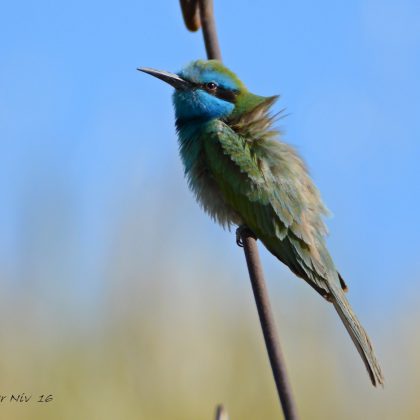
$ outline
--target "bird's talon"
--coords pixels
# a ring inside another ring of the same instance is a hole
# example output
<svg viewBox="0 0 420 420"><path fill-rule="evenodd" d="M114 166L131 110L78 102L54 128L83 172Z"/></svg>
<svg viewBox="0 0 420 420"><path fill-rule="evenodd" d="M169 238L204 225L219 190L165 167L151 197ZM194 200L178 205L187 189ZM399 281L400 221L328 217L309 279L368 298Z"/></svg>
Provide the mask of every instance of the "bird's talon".
<svg viewBox="0 0 420 420"><path fill-rule="evenodd" d="M244 244L242 238L242 234L245 232L243 231L248 231L248 234L255 238L256 239L255 235L251 232L247 226L243 225L240 225L236 230L236 242L239 247L244 247Z"/></svg>
<svg viewBox="0 0 420 420"><path fill-rule="evenodd" d="M236 243L239 247L243 247L243 245L244 247L243 242L239 234L238 233L237 231L236 236Z"/></svg>

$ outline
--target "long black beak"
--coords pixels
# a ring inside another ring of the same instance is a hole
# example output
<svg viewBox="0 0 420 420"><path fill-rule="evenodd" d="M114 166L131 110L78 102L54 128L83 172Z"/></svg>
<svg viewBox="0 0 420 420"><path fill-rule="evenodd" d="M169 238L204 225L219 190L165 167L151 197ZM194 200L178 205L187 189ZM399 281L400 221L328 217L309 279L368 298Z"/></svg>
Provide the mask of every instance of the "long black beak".
<svg viewBox="0 0 420 420"><path fill-rule="evenodd" d="M181 90L185 90L191 87L191 83L183 79L175 74L160 70L149 68L136 68L140 71L149 74L162 80L166 82L172 86L176 89Z"/></svg>

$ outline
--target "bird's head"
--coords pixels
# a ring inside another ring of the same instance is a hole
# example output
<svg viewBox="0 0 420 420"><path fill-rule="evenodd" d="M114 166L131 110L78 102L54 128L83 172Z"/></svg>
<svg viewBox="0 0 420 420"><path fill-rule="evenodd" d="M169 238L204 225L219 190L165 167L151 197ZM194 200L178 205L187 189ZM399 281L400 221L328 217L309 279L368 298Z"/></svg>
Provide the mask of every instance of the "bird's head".
<svg viewBox="0 0 420 420"><path fill-rule="evenodd" d="M217 118L221 119L240 114L258 105L268 98L251 94L236 75L217 60L199 60L191 63L176 74L148 68L137 69L154 76L168 83L175 88L173 99L177 119L186 121L191 120L208 120Z"/></svg>

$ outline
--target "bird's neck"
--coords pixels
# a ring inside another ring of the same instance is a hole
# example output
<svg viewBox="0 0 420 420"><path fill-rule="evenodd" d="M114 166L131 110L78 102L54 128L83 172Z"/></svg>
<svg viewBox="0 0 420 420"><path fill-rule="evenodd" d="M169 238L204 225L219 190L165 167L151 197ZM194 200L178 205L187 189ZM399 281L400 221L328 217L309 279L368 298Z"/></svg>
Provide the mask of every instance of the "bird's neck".
<svg viewBox="0 0 420 420"><path fill-rule="evenodd" d="M180 137L185 138L189 137L194 136L206 127L210 120L199 117L186 117L182 118L176 118L175 125L176 125L176 129Z"/></svg>
<svg viewBox="0 0 420 420"><path fill-rule="evenodd" d="M195 130L204 125L210 121L209 119L198 116L193 116L195 117L178 117L175 122L176 128L178 132L183 131Z"/></svg>
<svg viewBox="0 0 420 420"><path fill-rule="evenodd" d="M199 118L181 119L176 119L176 127L178 135L179 147L181 157L184 164L185 172L187 175L194 165L199 161L202 156L204 144L203 143L203 137L212 129L211 127L220 121L217 119L203 119Z"/></svg>

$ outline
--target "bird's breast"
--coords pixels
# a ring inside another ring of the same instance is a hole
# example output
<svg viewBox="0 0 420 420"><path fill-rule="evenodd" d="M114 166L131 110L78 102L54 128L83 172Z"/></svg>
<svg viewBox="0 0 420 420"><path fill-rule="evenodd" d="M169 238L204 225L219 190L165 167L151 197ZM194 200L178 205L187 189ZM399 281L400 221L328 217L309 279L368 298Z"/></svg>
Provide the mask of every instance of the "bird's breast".
<svg viewBox="0 0 420 420"><path fill-rule="evenodd" d="M217 222L227 229L232 225L238 225L242 224L241 219L237 213L227 202L221 189L211 171L205 149L204 144L205 140L203 130L189 128L186 130L180 129L178 133L180 148L180 153L184 168L185 175L189 186L201 207Z"/></svg>

